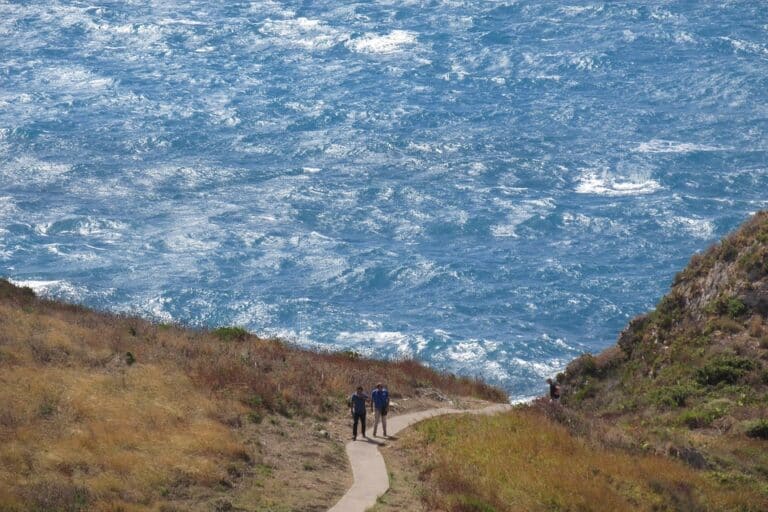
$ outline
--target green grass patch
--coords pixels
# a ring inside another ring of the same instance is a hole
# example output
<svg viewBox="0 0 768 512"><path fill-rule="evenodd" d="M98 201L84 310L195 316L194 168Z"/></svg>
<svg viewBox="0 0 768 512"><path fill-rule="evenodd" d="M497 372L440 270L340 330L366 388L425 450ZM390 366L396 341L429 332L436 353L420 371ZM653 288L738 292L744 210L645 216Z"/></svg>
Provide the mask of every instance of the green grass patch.
<svg viewBox="0 0 768 512"><path fill-rule="evenodd" d="M244 341L249 335L248 331L241 327L233 326L228 326L226 327L221 327L214 330L213 334L221 340L224 341Z"/></svg>
<svg viewBox="0 0 768 512"><path fill-rule="evenodd" d="M696 394L697 390L693 386L687 385L673 385L654 390L651 395L651 398L654 404L658 406L670 408L675 407L682 407L686 405L686 400L690 397Z"/></svg>
<svg viewBox="0 0 768 512"><path fill-rule="evenodd" d="M710 426L716 420L726 415L730 411L731 405L730 400L718 399L699 407L693 408L682 413L679 418L681 423L691 429L704 428Z"/></svg>
<svg viewBox="0 0 768 512"><path fill-rule="evenodd" d="M709 361L703 366L697 370L697 381L701 384L707 386L715 386L722 383L734 384L743 376L756 367L756 363L750 359L744 357L733 355L721 355Z"/></svg>
<svg viewBox="0 0 768 512"><path fill-rule="evenodd" d="M754 438L764 439L768 439L768 420L764 419L753 421L747 424L745 432L747 436Z"/></svg>

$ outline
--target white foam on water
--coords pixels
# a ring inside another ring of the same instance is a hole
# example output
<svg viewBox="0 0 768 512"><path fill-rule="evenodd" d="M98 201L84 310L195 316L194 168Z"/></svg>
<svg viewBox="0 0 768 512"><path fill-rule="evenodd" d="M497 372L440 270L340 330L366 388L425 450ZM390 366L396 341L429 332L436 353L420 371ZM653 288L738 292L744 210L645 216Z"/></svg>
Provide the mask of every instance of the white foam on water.
<svg viewBox="0 0 768 512"><path fill-rule="evenodd" d="M569 360L558 358L553 358L542 360L526 360L518 357L514 357L508 362L512 365L532 372L543 380L556 374L564 368L568 361Z"/></svg>
<svg viewBox="0 0 768 512"><path fill-rule="evenodd" d="M173 323L174 319L171 313L167 311L166 307L171 301L172 299L158 296L156 297L149 297L143 301L139 300L137 308L140 312L144 313L154 320L166 323Z"/></svg>
<svg viewBox="0 0 768 512"><path fill-rule="evenodd" d="M50 235L51 228L58 223L72 220L74 225L69 229L56 230L56 235L76 235L84 237L91 237L106 240L115 240L121 238L123 233L129 229L128 224L120 221L108 219L100 219L89 216L84 218L74 217L58 219L54 222L49 221L35 224L34 231L38 234L44 236Z"/></svg>
<svg viewBox="0 0 768 512"><path fill-rule="evenodd" d="M713 221L708 219L696 218L680 216L672 216L670 217L662 217L657 221L660 225L670 231L677 232L681 231L696 238L704 240L710 240L714 238L715 234L715 225Z"/></svg>
<svg viewBox="0 0 768 512"><path fill-rule="evenodd" d="M75 92L87 90L91 91L104 89L110 87L114 84L114 79L103 77L81 66L75 65L69 65L67 66L57 66L42 68L35 68L34 72L38 81L54 89L56 93L67 92Z"/></svg>
<svg viewBox="0 0 768 512"><path fill-rule="evenodd" d="M352 39L345 43L350 50L361 53L376 54L390 54L403 51L407 47L417 44L417 36L414 32L403 30L394 30L384 35L369 33L355 39Z"/></svg>
<svg viewBox="0 0 768 512"><path fill-rule="evenodd" d="M18 213L18 208L15 199L11 196L0 196L0 218L5 219Z"/></svg>
<svg viewBox="0 0 768 512"><path fill-rule="evenodd" d="M611 196L630 196L652 194L662 189L661 185L658 181L642 175L626 177L618 176L614 176L605 171L601 172L592 170L588 170L582 174L575 189L576 193Z"/></svg>
<svg viewBox="0 0 768 512"><path fill-rule="evenodd" d="M55 298L75 302L81 302L87 293L87 288L74 285L64 280L24 280L10 279L8 281L17 286L30 288L38 295L44 297Z"/></svg>
<svg viewBox="0 0 768 512"><path fill-rule="evenodd" d="M720 39L728 42L734 50L751 53L763 56L768 58L768 48L765 46L754 42L728 37L721 37Z"/></svg>
<svg viewBox="0 0 768 512"><path fill-rule="evenodd" d="M641 143L630 151L640 153L681 153L702 152L725 151L731 149L726 147L674 141L658 139L653 139L649 141Z"/></svg>
<svg viewBox="0 0 768 512"><path fill-rule="evenodd" d="M588 12L603 12L603 4L596 4L598 5L574 6L561 6L558 10L567 16L571 17L576 16Z"/></svg>
<svg viewBox="0 0 768 512"><path fill-rule="evenodd" d="M422 337L418 335L408 335L398 331L359 331L353 332L347 331L343 331L338 333L335 341L344 346L354 348L355 345L370 345L368 344L380 345L387 349L403 356L411 356L415 354L417 348L426 346L426 340ZM374 347L373 352L377 351Z"/></svg>
<svg viewBox="0 0 768 512"><path fill-rule="evenodd" d="M627 42L634 42L637 38L637 34L633 32L634 31L628 29L624 29L622 32L622 39Z"/></svg>
<svg viewBox="0 0 768 512"><path fill-rule="evenodd" d="M696 42L695 37L691 34L687 32L677 32L674 36L674 41L677 43L692 43Z"/></svg>
<svg viewBox="0 0 768 512"><path fill-rule="evenodd" d="M80 262L93 262L101 259L94 251L89 251L91 252L62 250L63 245L54 243L55 244L43 244L42 247L50 253L66 260Z"/></svg>
<svg viewBox="0 0 768 512"><path fill-rule="evenodd" d="M72 169L71 165L62 163L42 161L34 157L25 155L5 163L0 163L0 176L3 176L8 182L26 186L30 184L40 185L55 182L66 176Z"/></svg>
<svg viewBox="0 0 768 512"><path fill-rule="evenodd" d="M264 326L272 324L276 321L278 306L274 304L269 304L259 300L250 300L246 301L239 301L232 304L232 309L239 311L233 318L231 322L234 325L248 325L260 328Z"/></svg>
<svg viewBox="0 0 768 512"><path fill-rule="evenodd" d="M157 21L158 24L163 26L170 25L198 26L207 26L211 24L197 20L185 19L180 19L164 18Z"/></svg>
<svg viewBox="0 0 768 512"><path fill-rule="evenodd" d="M492 235L499 238L510 237L514 238L518 237L517 230L518 226L531 219L538 216L543 216L554 209L556 205L553 198L543 198L541 199L528 199L517 202L506 200L495 199L494 202L500 207L508 211L506 222L497 224L491 226L491 231Z"/></svg>
<svg viewBox="0 0 768 512"><path fill-rule="evenodd" d="M310 19L303 17L289 19L267 20L261 25L260 32L264 35L270 37L277 44L281 46L299 47L308 50L326 50L348 39L348 34L332 27L319 20Z"/></svg>

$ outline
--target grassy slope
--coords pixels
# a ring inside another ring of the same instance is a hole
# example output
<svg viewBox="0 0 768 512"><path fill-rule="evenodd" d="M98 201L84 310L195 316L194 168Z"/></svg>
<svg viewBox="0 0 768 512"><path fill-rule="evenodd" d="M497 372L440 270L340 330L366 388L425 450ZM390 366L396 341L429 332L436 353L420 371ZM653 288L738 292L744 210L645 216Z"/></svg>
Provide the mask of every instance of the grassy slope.
<svg viewBox="0 0 768 512"><path fill-rule="evenodd" d="M647 453L633 453L621 449L605 447L586 438L572 435L566 427L548 419L544 404L532 407L523 407L510 413L493 417L468 416L432 419L419 425L401 439L396 452L387 452L388 464L401 460L406 469L393 475L393 492L381 498L375 512L388 512L402 509L402 503L408 503L406 486L419 482L417 493L421 499L421 510L440 510L462 512L631 511L765 511L768 501L748 486L727 484L704 472L697 471L678 460ZM408 471L409 465L416 468L415 474Z"/></svg>
<svg viewBox="0 0 768 512"><path fill-rule="evenodd" d="M396 396L416 396L421 387L435 387L445 393L503 400L504 394L479 382L436 373L412 361L388 363L363 359L353 354L318 353L295 348L275 340L258 339L237 328L203 332L113 315L39 299L30 291L0 280L0 510L123 510L228 510L233 505L245 510L321 510L334 501L347 484L342 444L329 419L344 416L346 394L359 383L370 388L377 380L386 380Z"/></svg>
<svg viewBox="0 0 768 512"><path fill-rule="evenodd" d="M564 388L563 407L553 407L544 400L501 417L441 418L426 422L407 435L402 447L384 451L390 465L396 469L392 494L384 497L376 512L396 510L400 503L422 503L425 510L478 511L596 510L768 511L768 324L768 213L762 211L715 247L694 257L653 312L633 320L620 337L617 345L596 356L585 355L573 362L559 378ZM406 488L421 481L415 492Z"/></svg>

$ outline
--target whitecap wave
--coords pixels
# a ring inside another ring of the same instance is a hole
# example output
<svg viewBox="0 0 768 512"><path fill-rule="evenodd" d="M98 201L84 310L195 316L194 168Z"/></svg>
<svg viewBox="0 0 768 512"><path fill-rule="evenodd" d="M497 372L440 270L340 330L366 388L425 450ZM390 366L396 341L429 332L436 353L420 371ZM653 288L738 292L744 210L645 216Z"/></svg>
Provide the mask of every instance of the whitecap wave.
<svg viewBox="0 0 768 512"><path fill-rule="evenodd" d="M43 297L59 299L75 302L82 302L88 291L85 287L75 285L64 280L25 280L9 279L9 282L17 286L30 288L38 295Z"/></svg>
<svg viewBox="0 0 768 512"><path fill-rule="evenodd" d="M658 222L666 231L679 232L681 231L695 238L706 240L710 240L714 238L715 234L715 225L713 221L709 219L698 218L679 216L661 217Z"/></svg>
<svg viewBox="0 0 768 512"><path fill-rule="evenodd" d="M395 30L386 35L370 34L366 34L363 36L349 41L345 44L350 50L361 53L380 54L390 54L403 51L405 47L414 45L417 41L417 35L412 32L404 30Z"/></svg>
<svg viewBox="0 0 768 512"><path fill-rule="evenodd" d="M7 183L17 183L25 186L33 183L38 185L47 184L57 181L65 177L73 169L70 164L46 161L41 160L31 156L22 156L4 164L0 162L0 176L4 177Z"/></svg>
<svg viewBox="0 0 768 512"><path fill-rule="evenodd" d="M508 237L515 238L518 236L517 229L520 225L529 220L536 217L541 217L555 208L555 202L553 198L544 198L540 199L534 199L524 200L518 203L506 200L495 200L497 205L508 210L505 222L496 224L490 227L492 235L499 238Z"/></svg>
<svg viewBox="0 0 768 512"><path fill-rule="evenodd" d="M725 147L702 144L681 142L658 139L653 139L649 141L641 143L631 150L634 152L641 153L681 153L702 152L725 151L730 148Z"/></svg>
<svg viewBox="0 0 768 512"><path fill-rule="evenodd" d="M601 173L590 171L582 175L575 189L576 193L611 196L627 196L652 194L662 189L661 185L658 181L642 175L628 177L612 176L605 172Z"/></svg>
<svg viewBox="0 0 768 512"><path fill-rule="evenodd" d="M261 33L272 38L278 45L285 46L299 47L308 50L326 50L348 39L349 35L318 20L299 17L300 18L273 20L269 19L264 22L261 28Z"/></svg>
<svg viewBox="0 0 768 512"><path fill-rule="evenodd" d="M336 339L339 344L345 347L353 347L357 345L370 346L371 344L382 346L389 352L393 352L401 356L412 356L425 347L427 342L425 338L419 335L410 335L397 331L358 331L354 332L346 331L338 332Z"/></svg>

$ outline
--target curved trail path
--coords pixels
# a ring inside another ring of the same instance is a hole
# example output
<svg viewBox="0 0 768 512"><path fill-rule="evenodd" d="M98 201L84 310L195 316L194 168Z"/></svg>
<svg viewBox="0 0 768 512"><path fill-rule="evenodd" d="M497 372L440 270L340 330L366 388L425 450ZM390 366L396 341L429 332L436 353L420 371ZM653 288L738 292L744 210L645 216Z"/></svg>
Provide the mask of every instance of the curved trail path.
<svg viewBox="0 0 768 512"><path fill-rule="evenodd" d="M351 441L346 444L346 451L352 467L354 483L342 498L331 508L328 512L362 512L375 505L377 498L385 493L389 488L389 479L385 463L378 447L384 445L384 440L380 438L363 438L357 441ZM512 406L508 404L495 404L484 408L475 410L463 410L448 408L436 408L392 417L388 419L388 433L391 437L410 425L432 417L448 414L493 414L509 410Z"/></svg>

